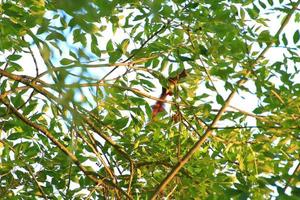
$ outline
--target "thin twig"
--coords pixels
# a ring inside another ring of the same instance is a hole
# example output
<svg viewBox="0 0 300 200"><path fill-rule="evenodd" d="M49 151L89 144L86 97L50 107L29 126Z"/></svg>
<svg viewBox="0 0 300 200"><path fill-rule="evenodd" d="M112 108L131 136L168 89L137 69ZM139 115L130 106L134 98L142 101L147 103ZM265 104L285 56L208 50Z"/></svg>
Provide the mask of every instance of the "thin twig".
<svg viewBox="0 0 300 200"><path fill-rule="evenodd" d="M100 184L96 184L98 185L94 186L93 190L91 190L89 194L85 199L85 200L89 200L94 192L98 189L96 188L100 186Z"/></svg>
<svg viewBox="0 0 300 200"><path fill-rule="evenodd" d="M271 93L283 104L285 104L284 100L283 100L277 92L272 89L271 88Z"/></svg>
<svg viewBox="0 0 300 200"><path fill-rule="evenodd" d="M87 68L91 68L110 67L128 67L133 69L147 71L151 71L151 69L149 69L135 66L138 64L141 64L150 60L154 58L158 57L158 55L154 55L146 58L142 58L129 62L113 63L95 64L83 64L77 63L73 65L70 65L61 67L57 67L49 69L41 73L37 78L40 78L45 75L51 72L70 69L81 67Z"/></svg>
<svg viewBox="0 0 300 200"><path fill-rule="evenodd" d="M300 127L290 127L274 126L227 126L221 127L223 126L219 126L217 127L213 127L211 128L215 130L224 129L275 129L292 130L300 130Z"/></svg>
<svg viewBox="0 0 300 200"><path fill-rule="evenodd" d="M77 133L80 137L92 150L100 161L104 167L106 171L115 182L116 184L117 182L117 180L114 174L111 169L107 165L101 156L100 153L94 145L88 141L87 140L84 136L80 131L80 130L75 131L77 132ZM86 128L84 125L82 126L87 134L88 136L88 130L86 130Z"/></svg>
<svg viewBox="0 0 300 200"><path fill-rule="evenodd" d="M178 185L175 185L175 186L171 191L166 197L167 200L168 200L170 196L174 193Z"/></svg>
<svg viewBox="0 0 300 200"><path fill-rule="evenodd" d="M164 25L150 36L148 39L144 41L138 49L139 50L134 51L136 52L130 56L124 61L122 62L124 63L128 62L131 59L144 47L147 43L162 31L168 26L171 21L168 21L167 24ZM103 82L103 80L107 77L119 67L116 66L103 77L99 80L99 82Z"/></svg>

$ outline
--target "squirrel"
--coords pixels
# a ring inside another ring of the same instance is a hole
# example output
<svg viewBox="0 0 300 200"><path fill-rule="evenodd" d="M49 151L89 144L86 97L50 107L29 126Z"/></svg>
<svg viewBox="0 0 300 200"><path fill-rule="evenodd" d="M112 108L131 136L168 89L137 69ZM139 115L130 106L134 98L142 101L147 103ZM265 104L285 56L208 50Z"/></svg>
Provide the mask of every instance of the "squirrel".
<svg viewBox="0 0 300 200"><path fill-rule="evenodd" d="M183 70L181 73L174 77L168 79L168 88L162 87L162 91L160 96L159 98L156 102L152 107L152 118L156 117L158 113L164 111L164 105L165 101L168 96L172 96L173 95L173 91L172 90L175 86L180 80L182 78L186 77L187 75L186 70Z"/></svg>

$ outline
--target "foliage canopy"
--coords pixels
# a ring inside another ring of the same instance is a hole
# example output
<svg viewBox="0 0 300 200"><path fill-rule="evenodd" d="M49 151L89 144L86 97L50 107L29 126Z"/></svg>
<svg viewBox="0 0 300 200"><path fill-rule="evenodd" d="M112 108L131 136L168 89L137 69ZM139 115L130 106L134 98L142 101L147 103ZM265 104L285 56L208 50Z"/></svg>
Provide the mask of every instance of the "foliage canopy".
<svg viewBox="0 0 300 200"><path fill-rule="evenodd" d="M79 198L94 199L159 199L163 198L182 199L268 199L272 197L291 199L299 197L299 132L300 122L299 43L300 33L298 28L300 19L299 6L300 1L246 0L194 0L141 0L3 0L0 6L0 94L0 197L7 199L75 199ZM154 117L151 108L158 100L165 108ZM159 94L166 88L172 91L167 99L160 99ZM183 70L187 75L171 83Z"/></svg>

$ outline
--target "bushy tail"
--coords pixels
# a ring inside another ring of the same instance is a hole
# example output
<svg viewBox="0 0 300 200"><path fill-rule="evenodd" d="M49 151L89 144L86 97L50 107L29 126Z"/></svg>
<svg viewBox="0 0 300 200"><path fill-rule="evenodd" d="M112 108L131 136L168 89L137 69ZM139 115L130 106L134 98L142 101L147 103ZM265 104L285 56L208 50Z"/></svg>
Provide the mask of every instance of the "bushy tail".
<svg viewBox="0 0 300 200"><path fill-rule="evenodd" d="M164 111L164 102L166 98L168 95L168 93L166 89L164 88L163 87L162 92L160 96L160 100L159 100L155 103L156 104L152 106L152 118L156 117L157 114L163 111Z"/></svg>

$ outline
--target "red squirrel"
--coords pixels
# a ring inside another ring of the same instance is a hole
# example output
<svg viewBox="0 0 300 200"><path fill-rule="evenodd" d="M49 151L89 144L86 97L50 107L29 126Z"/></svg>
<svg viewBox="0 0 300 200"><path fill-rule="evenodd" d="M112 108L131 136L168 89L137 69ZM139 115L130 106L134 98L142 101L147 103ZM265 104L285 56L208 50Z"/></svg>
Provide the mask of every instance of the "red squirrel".
<svg viewBox="0 0 300 200"><path fill-rule="evenodd" d="M155 104L152 107L152 118L156 117L158 113L164 111L164 105L165 101L168 96L172 96L173 95L172 88L178 83L180 79L187 76L186 70L183 70L180 74L175 77L170 78L168 79L168 83L169 87L168 88L162 87L162 91L160 96L159 99L161 100L157 100Z"/></svg>

